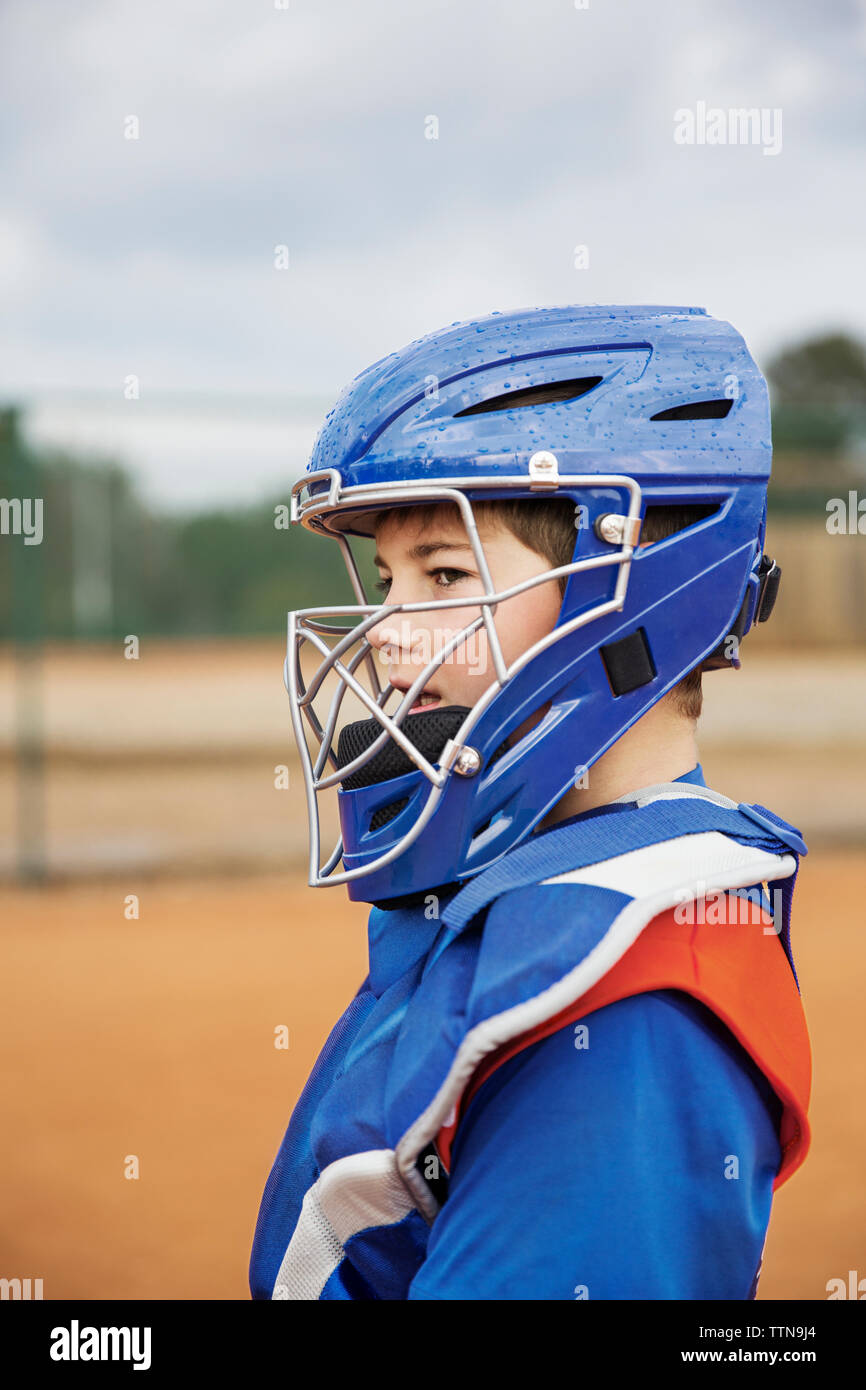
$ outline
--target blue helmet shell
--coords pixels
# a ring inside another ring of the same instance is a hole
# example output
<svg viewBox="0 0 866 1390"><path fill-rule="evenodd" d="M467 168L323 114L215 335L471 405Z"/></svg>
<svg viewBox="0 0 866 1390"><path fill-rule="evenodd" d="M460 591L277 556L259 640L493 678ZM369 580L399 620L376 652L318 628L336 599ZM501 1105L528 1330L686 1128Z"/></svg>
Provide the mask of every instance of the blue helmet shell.
<svg viewBox="0 0 866 1390"><path fill-rule="evenodd" d="M565 496L585 509L586 522L575 532L575 561L611 551L593 525L602 514L626 510L625 490L607 485L530 490L529 459L543 449L557 456L560 475L624 475L638 483L645 507L705 504L716 509L702 521L633 554L624 606L570 632L526 663L491 699L471 734L482 763L476 777L449 777L436 811L407 851L376 871L347 882L351 899L381 901L466 879L483 870L522 841L596 760L688 672L711 656L732 631L742 637L759 614L767 487L772 455L768 389L739 332L695 307L566 305L492 314L430 333L368 367L343 391L317 437L307 471L338 470L343 488L419 480L447 484L454 479L486 479L484 488L461 487L469 498ZM420 770L338 795L346 870L370 864L402 839L417 819L430 785ZM557 626L612 597L617 569L608 566L570 574ZM635 688L615 693L604 651L639 632L654 674ZM309 524L365 536L364 514L341 508ZM540 723L494 763L488 761L509 734L548 701L551 707ZM376 811L405 797L405 807L377 830L369 829ZM490 487L491 479L526 473L527 489ZM310 496L328 492L328 479L310 479Z"/></svg>

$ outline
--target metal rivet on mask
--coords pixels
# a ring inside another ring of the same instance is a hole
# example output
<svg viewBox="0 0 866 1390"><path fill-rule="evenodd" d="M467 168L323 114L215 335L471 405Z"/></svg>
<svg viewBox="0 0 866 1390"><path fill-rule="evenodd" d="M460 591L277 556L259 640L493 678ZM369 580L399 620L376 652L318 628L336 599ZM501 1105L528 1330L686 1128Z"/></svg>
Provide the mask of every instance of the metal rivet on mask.
<svg viewBox="0 0 866 1390"><path fill-rule="evenodd" d="M612 544L620 543L622 518L614 514L607 513L597 519L595 525L596 534L603 540Z"/></svg>
<svg viewBox="0 0 866 1390"><path fill-rule="evenodd" d="M459 754L454 763L455 772L463 776L474 776L479 770L481 763L481 757L476 749L466 746Z"/></svg>
<svg viewBox="0 0 866 1390"><path fill-rule="evenodd" d="M605 513L596 519L594 527L597 536L609 544L628 545L632 547L637 546L641 525L640 518L630 519L626 516L613 513Z"/></svg>

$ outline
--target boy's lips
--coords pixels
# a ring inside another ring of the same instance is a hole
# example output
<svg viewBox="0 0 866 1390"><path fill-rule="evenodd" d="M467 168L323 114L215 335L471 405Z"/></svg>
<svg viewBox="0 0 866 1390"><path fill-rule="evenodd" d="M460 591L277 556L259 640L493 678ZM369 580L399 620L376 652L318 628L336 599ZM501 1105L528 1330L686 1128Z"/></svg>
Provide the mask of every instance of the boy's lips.
<svg viewBox="0 0 866 1390"><path fill-rule="evenodd" d="M425 709L431 709L441 704L441 697L433 691L426 690L419 693L408 713L418 712ZM391 681L392 686L404 695L409 688L409 683Z"/></svg>

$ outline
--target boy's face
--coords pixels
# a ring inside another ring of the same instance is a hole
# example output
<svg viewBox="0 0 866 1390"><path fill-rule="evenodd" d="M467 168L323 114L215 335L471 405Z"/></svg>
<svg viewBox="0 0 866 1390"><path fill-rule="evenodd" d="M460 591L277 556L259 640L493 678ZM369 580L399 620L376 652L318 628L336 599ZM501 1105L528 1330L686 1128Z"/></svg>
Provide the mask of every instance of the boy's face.
<svg viewBox="0 0 866 1390"><path fill-rule="evenodd" d="M453 509L432 509L424 518L406 518L395 508L376 528L376 561L383 600L392 603L418 603L458 597L467 601L448 609L394 614L369 629L368 636L384 664L389 681L406 691L426 666L466 624L481 616L481 607L471 599L485 591L461 517ZM496 678L483 621L431 674L410 713L428 707L454 705L472 706ZM551 579L499 603L492 616L506 666L554 628L561 606L559 583ZM509 529L478 519L478 531L495 591L501 591L553 567L548 559L525 546Z"/></svg>

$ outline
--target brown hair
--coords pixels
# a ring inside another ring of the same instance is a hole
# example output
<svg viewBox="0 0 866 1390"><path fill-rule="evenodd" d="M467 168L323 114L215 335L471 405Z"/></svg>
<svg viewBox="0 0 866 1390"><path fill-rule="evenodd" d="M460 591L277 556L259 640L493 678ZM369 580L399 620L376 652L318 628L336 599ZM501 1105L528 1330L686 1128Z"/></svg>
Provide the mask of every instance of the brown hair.
<svg viewBox="0 0 866 1390"><path fill-rule="evenodd" d="M573 558L576 534L575 521L575 503L564 497L512 498L472 501L473 513L477 522L504 526L525 546L548 560L553 568L569 564ZM647 509L640 536L640 545L659 541L694 523L716 509L712 506L663 507L654 506ZM669 693L677 712L684 717L696 721L702 711L702 691L701 668L697 665ZM456 511L456 503L449 502L417 504L375 513L374 528L398 509L402 518L431 522L439 510ZM569 576L560 576L558 580L561 596L565 591Z"/></svg>

